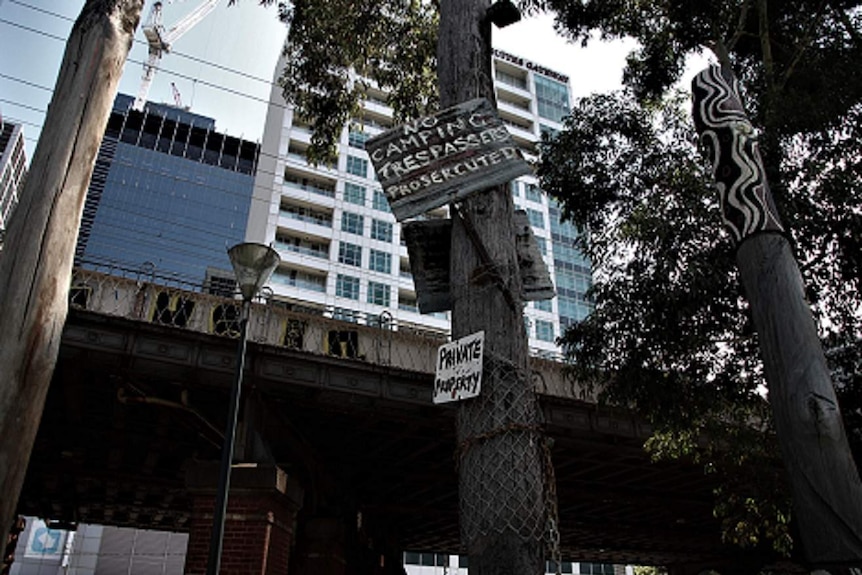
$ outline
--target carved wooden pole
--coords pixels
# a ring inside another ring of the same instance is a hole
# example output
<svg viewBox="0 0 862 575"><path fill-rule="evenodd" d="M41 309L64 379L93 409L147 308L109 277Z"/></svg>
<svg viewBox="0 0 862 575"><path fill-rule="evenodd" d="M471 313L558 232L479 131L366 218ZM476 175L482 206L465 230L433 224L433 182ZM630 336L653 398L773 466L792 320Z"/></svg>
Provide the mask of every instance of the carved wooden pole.
<svg viewBox="0 0 862 575"><path fill-rule="evenodd" d="M543 446L536 397L529 384L527 340L524 327L511 195L504 186L477 193L453 208L452 254L450 276L453 300L452 333L454 339L485 330L485 361L481 396L461 402L458 418L460 515L462 539L467 548L471 575L537 575L544 572L545 554L543 540L545 525ZM438 74L442 109L479 97L495 101L491 64L491 24L486 17L490 0L442 0L440 8L440 28L438 46Z"/></svg>
<svg viewBox="0 0 862 575"><path fill-rule="evenodd" d="M805 556L814 566L857 565L862 555L862 484L850 452L826 361L809 306L805 299L801 276L773 203L752 127L743 109L735 77L728 71L712 66L693 79L694 121L711 161L720 196L724 221L738 245L737 262L758 335L776 428L791 486L796 521L800 529Z"/></svg>
<svg viewBox="0 0 862 575"><path fill-rule="evenodd" d="M67 299L76 240L83 207L95 160L108 119L121 74L140 16L143 0L87 0L69 38L53 96L16 213L12 218L0 260L0 374L0 537L4 541L13 518L58 352L61 335L67 312Z"/></svg>

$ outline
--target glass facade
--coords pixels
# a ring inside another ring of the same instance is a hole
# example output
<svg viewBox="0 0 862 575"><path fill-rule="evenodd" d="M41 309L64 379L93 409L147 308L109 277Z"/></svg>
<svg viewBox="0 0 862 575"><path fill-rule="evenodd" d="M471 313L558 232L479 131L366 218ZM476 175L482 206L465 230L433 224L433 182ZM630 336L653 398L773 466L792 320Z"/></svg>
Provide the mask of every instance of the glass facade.
<svg viewBox="0 0 862 575"><path fill-rule="evenodd" d="M560 325L562 330L584 319L592 310L592 306L586 296L586 292L592 281L590 262L575 247L574 242L579 233L573 224L561 221L561 211L559 205L552 201L549 207L549 217L551 224L551 238L554 255L554 281L557 291L557 300Z"/></svg>
<svg viewBox="0 0 862 575"><path fill-rule="evenodd" d="M212 131L214 123L211 119L161 106L147 105L143 113L130 110L131 97L119 95L111 114L87 198L76 253L76 264L102 269L106 266L151 270L158 276L176 277L199 283L206 279L208 270L219 270L233 276L225 248L244 241L258 150L258 146Z"/></svg>
<svg viewBox="0 0 862 575"><path fill-rule="evenodd" d="M372 219L371 236L373 239L385 242L391 242L393 235L393 225L392 223L376 219Z"/></svg>
<svg viewBox="0 0 862 575"><path fill-rule="evenodd" d="M537 74L534 76L538 115L542 118L554 121L559 123L570 113L568 93L568 89L565 84Z"/></svg>
<svg viewBox="0 0 862 575"><path fill-rule="evenodd" d="M359 235L363 235L364 227L364 220L363 216L355 213L344 211L342 214L342 222L341 231Z"/></svg>
<svg viewBox="0 0 862 575"><path fill-rule="evenodd" d="M365 205L366 197L366 188L362 186L348 182L346 182L344 190L344 201L358 205Z"/></svg>

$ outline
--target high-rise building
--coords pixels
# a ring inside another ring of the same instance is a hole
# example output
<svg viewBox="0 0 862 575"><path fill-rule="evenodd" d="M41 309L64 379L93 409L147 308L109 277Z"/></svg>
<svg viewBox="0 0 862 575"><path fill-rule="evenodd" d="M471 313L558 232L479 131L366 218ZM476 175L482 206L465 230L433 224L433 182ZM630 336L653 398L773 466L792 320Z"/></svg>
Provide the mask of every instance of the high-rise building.
<svg viewBox="0 0 862 575"><path fill-rule="evenodd" d="M339 142L337 163L330 166L311 166L305 156L311 136L308 124L286 105L278 86L274 85L265 127L260 162L249 219L247 240L275 245L283 260L270 283L276 297L295 305L315 309L342 319L373 324L393 318L397 324L447 332L450 324L446 313L420 314L405 245L364 147L367 140L393 126L393 114L384 92L370 87L359 115L344 129ZM554 340L566 326L587 316L591 307L584 294L590 284L590 264L571 244L577 232L572 225L560 222L560 208L541 190L534 176L524 176L511 183L515 204L526 212L559 295L552 300L531 302L524 311L533 353L553 354L558 351ZM562 129L562 121L570 109L570 93L567 77L537 64L500 51L493 52L498 112L513 138L527 156L536 157L541 134ZM447 218L445 206L425 214L421 218Z"/></svg>
<svg viewBox="0 0 862 575"><path fill-rule="evenodd" d="M2 246L3 240L10 218L19 200L27 170L22 126L4 119L0 115L0 246Z"/></svg>
<svg viewBox="0 0 862 575"><path fill-rule="evenodd" d="M86 202L76 250L76 265L101 269L120 268L145 271L157 281L168 278L198 284L232 278L231 266L225 249L244 240L260 145L219 133L213 119L170 106L148 103L141 113L132 109L133 97L121 94L116 99L98 155Z"/></svg>

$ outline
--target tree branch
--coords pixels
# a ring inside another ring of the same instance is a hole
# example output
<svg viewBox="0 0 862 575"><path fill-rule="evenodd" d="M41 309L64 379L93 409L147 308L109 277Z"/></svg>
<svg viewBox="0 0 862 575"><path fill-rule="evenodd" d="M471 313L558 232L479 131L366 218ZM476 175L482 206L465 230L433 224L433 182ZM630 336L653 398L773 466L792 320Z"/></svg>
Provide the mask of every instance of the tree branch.
<svg viewBox="0 0 862 575"><path fill-rule="evenodd" d="M758 0L758 26L764 69L768 98L771 100L774 92L775 84L774 61L770 36L767 6L767 0ZM767 106L771 106L770 102Z"/></svg>
<svg viewBox="0 0 862 575"><path fill-rule="evenodd" d="M824 14L826 6L826 2L821 2L820 6L814 17L810 19L808 27L801 41L797 43L798 49L787 69L782 76L780 84L775 88L782 91L786 84L793 73L800 60L811 45L815 28L820 21Z"/></svg>
<svg viewBox="0 0 862 575"><path fill-rule="evenodd" d="M734 49L736 44L745 32L745 26L748 16L749 9L751 5L751 0L746 0L740 8L739 16L737 21L737 25L731 38L726 44L726 48L729 54Z"/></svg>
<svg viewBox="0 0 862 575"><path fill-rule="evenodd" d="M847 13L840 9L833 8L838 20L842 25L847 33L856 44L862 43L862 37L853 25L847 15Z"/></svg>

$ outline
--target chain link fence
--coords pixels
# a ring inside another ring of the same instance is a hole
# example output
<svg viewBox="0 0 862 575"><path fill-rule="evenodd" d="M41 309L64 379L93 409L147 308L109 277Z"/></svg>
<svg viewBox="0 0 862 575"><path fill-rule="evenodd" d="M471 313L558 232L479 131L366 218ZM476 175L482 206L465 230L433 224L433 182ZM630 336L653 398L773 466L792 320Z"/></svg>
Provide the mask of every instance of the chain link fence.
<svg viewBox="0 0 862 575"><path fill-rule="evenodd" d="M554 473L536 394L531 384L531 376L505 358L491 356L487 351L483 366L483 380L493 382L493 386L483 386L482 394L461 404L458 414L458 453L462 540L471 543L493 534L515 533L524 541L544 541L548 555L559 565L559 533L557 523L557 505Z"/></svg>

